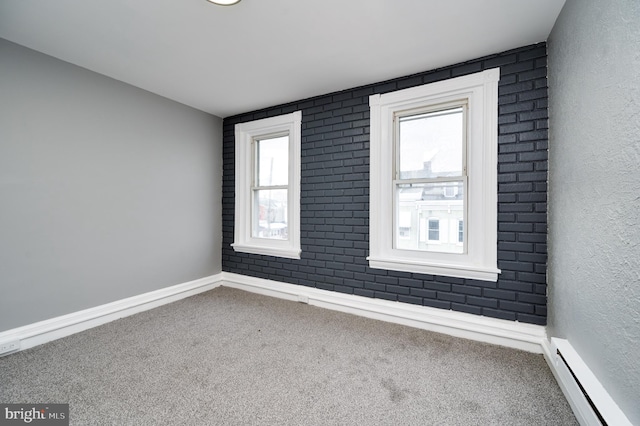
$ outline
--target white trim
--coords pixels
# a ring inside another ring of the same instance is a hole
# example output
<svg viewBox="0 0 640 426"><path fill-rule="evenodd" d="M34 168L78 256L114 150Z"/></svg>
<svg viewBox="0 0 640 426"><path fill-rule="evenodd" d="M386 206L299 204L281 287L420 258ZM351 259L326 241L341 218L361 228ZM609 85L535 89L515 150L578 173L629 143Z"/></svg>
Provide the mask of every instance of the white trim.
<svg viewBox="0 0 640 426"><path fill-rule="evenodd" d="M546 337L545 328L541 326L491 318L470 314L408 304L339 293L300 285L296 285L231 273L223 272L222 285L260 294L292 301L303 301L311 305L379 320L390 322L464 338L513 348L535 353L542 353L542 344Z"/></svg>
<svg viewBox="0 0 640 426"><path fill-rule="evenodd" d="M546 340L543 344L544 355L549 366L580 424L598 426L602 424L576 381L576 377L602 417L608 425L625 426L631 426L631 423L570 343L566 339L551 338L550 341ZM562 354L562 359L558 353Z"/></svg>
<svg viewBox="0 0 640 426"><path fill-rule="evenodd" d="M498 95L499 67L482 72L388 93L371 95L369 99L371 124L370 141L370 250L369 267L376 268L493 281L497 281L500 271L497 267L497 135ZM394 116L403 111L448 103L465 99L468 106L467 160L468 174L466 215L465 223L467 253L445 253L395 249L393 245L393 212L395 204L393 198Z"/></svg>
<svg viewBox="0 0 640 426"><path fill-rule="evenodd" d="M251 292L293 301L303 301L315 306L455 336L542 354L542 343L547 340L544 327L445 310L346 294L252 277L226 272L222 273L132 297L13 329L0 333L0 346L17 342L22 350L42 344L122 318L210 290L222 285Z"/></svg>
<svg viewBox="0 0 640 426"><path fill-rule="evenodd" d="M396 259L390 260L386 258L376 258L370 255L368 258L370 267L378 269L396 270L400 271L418 273L426 273L425 269L429 270L429 274L453 277L474 279L488 281L494 281L500 270L491 268L485 269L477 267L443 264L438 264L434 262L422 262L414 260Z"/></svg>
<svg viewBox="0 0 640 426"><path fill-rule="evenodd" d="M301 131L302 111L297 111L292 113L243 123L235 124L235 180L234 241L231 245L235 251L296 259L301 259L300 228L300 191L301 169ZM288 240L280 240L252 237L251 196L253 165L252 142L259 137L283 132L289 135L288 212L287 218L288 234Z"/></svg>
<svg viewBox="0 0 640 426"><path fill-rule="evenodd" d="M19 342L20 351L64 337L125 317L170 303L188 297L213 289L221 285L222 273L142 294L102 305L5 331L0 333L0 346L5 342Z"/></svg>
<svg viewBox="0 0 640 426"><path fill-rule="evenodd" d="M263 255L295 259L301 259L301 249L295 249L291 250L284 248L280 248L256 245L233 243L231 245L236 252L240 252Z"/></svg>
<svg viewBox="0 0 640 426"><path fill-rule="evenodd" d="M30 348L122 318L210 290L222 285L251 292L293 301L303 301L315 306L455 336L542 354L542 342L546 340L545 327L439 309L339 293L226 272L173 286L17 328L0 333L0 345L18 342L21 350Z"/></svg>
<svg viewBox="0 0 640 426"><path fill-rule="evenodd" d="M553 374L581 425L600 425L599 420L565 364L557 353L558 349L606 422L611 425L631 426L630 422L569 342L563 339L552 338L547 340L545 327L485 317L464 313L339 293L226 272L143 294L5 331L0 333L0 347L26 349L64 337L125 317L186 298L213 289L222 285L247 291L287 300L307 303L314 306L441 333L457 337L543 354ZM0 354L7 355L15 350Z"/></svg>

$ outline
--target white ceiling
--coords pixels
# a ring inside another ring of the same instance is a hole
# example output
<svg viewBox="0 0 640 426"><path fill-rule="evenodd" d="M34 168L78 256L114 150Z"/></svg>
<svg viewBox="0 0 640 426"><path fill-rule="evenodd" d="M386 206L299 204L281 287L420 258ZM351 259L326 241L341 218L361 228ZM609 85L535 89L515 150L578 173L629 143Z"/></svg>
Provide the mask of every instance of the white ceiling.
<svg viewBox="0 0 640 426"><path fill-rule="evenodd" d="M0 0L0 37L221 117L424 71L546 40L565 0L243 0L235 6L216 6L204 0Z"/></svg>

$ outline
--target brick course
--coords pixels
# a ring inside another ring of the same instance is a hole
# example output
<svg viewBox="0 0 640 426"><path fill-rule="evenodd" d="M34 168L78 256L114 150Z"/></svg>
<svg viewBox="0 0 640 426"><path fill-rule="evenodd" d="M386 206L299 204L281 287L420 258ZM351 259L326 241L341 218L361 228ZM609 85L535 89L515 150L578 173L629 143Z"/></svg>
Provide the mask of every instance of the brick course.
<svg viewBox="0 0 640 426"><path fill-rule="evenodd" d="M226 118L223 125L223 231L222 266L224 271L345 293L415 304L537 324L546 324L546 201L548 126L546 62L546 45L541 43L431 71ZM369 95L397 90L476 72L501 66L501 79L499 84L498 199L498 267L502 270L497 283L465 279L371 269L366 260L369 250ZM233 241L234 209L234 124L291 112L302 109L301 232L302 259L294 260L235 252L230 246Z"/></svg>

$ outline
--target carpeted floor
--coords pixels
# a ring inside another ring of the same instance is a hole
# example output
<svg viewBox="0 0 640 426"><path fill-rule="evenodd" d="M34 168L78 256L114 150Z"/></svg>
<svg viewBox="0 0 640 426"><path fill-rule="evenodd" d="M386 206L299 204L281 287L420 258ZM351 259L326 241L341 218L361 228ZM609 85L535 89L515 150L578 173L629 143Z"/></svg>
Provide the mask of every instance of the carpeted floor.
<svg viewBox="0 0 640 426"><path fill-rule="evenodd" d="M378 321L222 287L0 359L0 403L69 403L71 425L513 425L569 425L578 424L542 356Z"/></svg>

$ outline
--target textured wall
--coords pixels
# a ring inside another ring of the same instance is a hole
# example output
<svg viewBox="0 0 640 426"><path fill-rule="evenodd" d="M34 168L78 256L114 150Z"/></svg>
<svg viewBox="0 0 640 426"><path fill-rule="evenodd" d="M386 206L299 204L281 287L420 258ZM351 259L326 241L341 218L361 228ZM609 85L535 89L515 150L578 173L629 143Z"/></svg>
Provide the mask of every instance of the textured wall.
<svg viewBox="0 0 640 426"><path fill-rule="evenodd" d="M221 270L221 119L0 39L0 331L214 274Z"/></svg>
<svg viewBox="0 0 640 426"><path fill-rule="evenodd" d="M551 116L549 213L549 291L550 302L549 335L568 339L634 424L640 424L640 371L638 360L640 349L640 174L640 4L635 0L568 0L549 38L550 112Z"/></svg>
<svg viewBox="0 0 640 426"><path fill-rule="evenodd" d="M224 122L223 235L223 270L253 276L336 291L537 324L546 322L546 185L547 171L547 110L546 45L539 44L420 74L227 118ZM498 260L502 272L498 283L373 269L367 267L369 220L369 96L476 72L498 66L502 67L499 88L499 187ZM234 124L290 112L302 109L301 260L292 260L234 252L230 245L233 241L234 201Z"/></svg>

